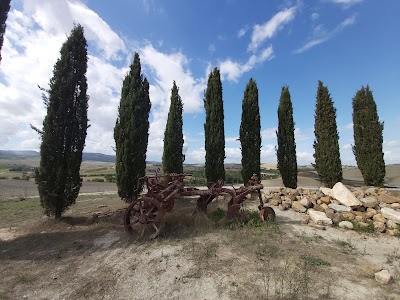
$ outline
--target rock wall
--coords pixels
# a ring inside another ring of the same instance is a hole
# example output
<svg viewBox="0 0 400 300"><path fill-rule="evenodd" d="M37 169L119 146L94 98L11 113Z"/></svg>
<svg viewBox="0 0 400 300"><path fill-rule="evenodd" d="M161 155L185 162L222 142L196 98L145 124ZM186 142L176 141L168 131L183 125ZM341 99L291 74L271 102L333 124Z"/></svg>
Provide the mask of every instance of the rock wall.
<svg viewBox="0 0 400 300"><path fill-rule="evenodd" d="M347 229L352 229L356 226L360 228L364 227L373 228L376 232L385 233L395 236L400 235L400 195L394 195L384 188L366 187L348 189L346 186L339 182L331 189L322 187L318 190L282 188L272 189L263 192L264 201L273 207L277 207L281 210L291 209L304 214L303 223L321 229L325 226L337 226Z"/></svg>

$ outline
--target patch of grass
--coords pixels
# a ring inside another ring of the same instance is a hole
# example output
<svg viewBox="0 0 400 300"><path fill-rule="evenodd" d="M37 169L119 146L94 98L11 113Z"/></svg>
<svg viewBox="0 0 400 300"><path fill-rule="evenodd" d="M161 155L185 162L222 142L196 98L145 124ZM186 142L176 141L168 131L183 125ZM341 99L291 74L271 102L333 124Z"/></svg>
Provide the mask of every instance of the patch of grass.
<svg viewBox="0 0 400 300"><path fill-rule="evenodd" d="M215 223L217 223L221 220L226 216L226 210L225 210L221 208L217 208L212 212L210 216L211 220Z"/></svg>
<svg viewBox="0 0 400 300"><path fill-rule="evenodd" d="M341 247L346 248L355 249L354 245L352 244L351 240L349 241L341 240L337 239L339 240L336 240L336 244Z"/></svg>
<svg viewBox="0 0 400 300"><path fill-rule="evenodd" d="M375 229L372 221L368 222L368 226L364 226L360 225L357 221L353 220L350 220L350 221L353 225L353 230L357 232L364 233L375 233Z"/></svg>
<svg viewBox="0 0 400 300"><path fill-rule="evenodd" d="M301 258L305 260L305 262L313 266L330 266L331 264L329 262L317 257L310 255L306 256L302 256Z"/></svg>

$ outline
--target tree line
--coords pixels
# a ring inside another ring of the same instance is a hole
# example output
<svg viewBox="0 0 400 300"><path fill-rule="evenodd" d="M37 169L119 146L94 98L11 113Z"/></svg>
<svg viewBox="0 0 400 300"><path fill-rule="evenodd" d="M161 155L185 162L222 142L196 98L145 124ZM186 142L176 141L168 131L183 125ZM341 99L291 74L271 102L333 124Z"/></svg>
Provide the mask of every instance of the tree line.
<svg viewBox="0 0 400 300"><path fill-rule="evenodd" d="M83 180L79 173L88 125L87 113L89 96L87 94L87 44L82 26L78 24L74 27L60 51L60 57L55 64L48 90L42 89L43 93L42 97L47 110L42 129L34 128L41 136L40 157L40 164L36 171L35 181L38 187L41 203L45 213L58 219L67 208L76 201ZM151 102L149 92L149 83L142 73L139 54L135 53L130 69L122 83L120 103L114 130L116 157L116 180L119 196L126 202L132 202L141 191L141 186L137 186L137 179L145 175ZM379 121L376 105L368 85L359 89L353 99L354 146L353 150L358 166L364 178L365 184L379 186L383 185L385 170L382 148L383 123ZM340 157L336 119L336 111L327 87L319 80L316 98L315 118L314 165L323 184L329 187L342 179L342 169ZM224 115L221 75L218 68L214 68L209 75L204 98L204 105L206 116L204 127L205 135L205 175L208 184L225 178L224 160L225 154ZM261 128L257 82L251 77L243 94L239 140L241 145L242 163L241 178L245 184L255 173L260 179ZM283 86L277 111L278 115L277 144L277 165L285 187L297 188L297 172L296 149L292 103L288 86ZM182 173L185 157L183 153L183 104L175 80L172 84L170 106L164 134L164 143L162 165L164 173Z"/></svg>

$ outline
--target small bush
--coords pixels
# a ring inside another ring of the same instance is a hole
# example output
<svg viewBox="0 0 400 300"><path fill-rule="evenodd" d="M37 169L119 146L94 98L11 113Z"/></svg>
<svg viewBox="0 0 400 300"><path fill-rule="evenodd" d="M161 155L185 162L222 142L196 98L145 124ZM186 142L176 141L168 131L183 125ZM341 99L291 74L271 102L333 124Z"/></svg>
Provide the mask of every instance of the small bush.
<svg viewBox="0 0 400 300"><path fill-rule="evenodd" d="M94 178L90 180L87 181L92 182L102 182L106 181L102 178Z"/></svg>
<svg viewBox="0 0 400 300"><path fill-rule="evenodd" d="M8 178L4 176L0 176L0 180L4 180Z"/></svg>
<svg viewBox="0 0 400 300"><path fill-rule="evenodd" d="M303 259L309 264L315 266L330 266L331 264L329 262L314 256L310 255L306 256L302 256L302 260Z"/></svg>
<svg viewBox="0 0 400 300"><path fill-rule="evenodd" d="M18 176L14 176L14 177L11 178L17 180L18 180L22 179Z"/></svg>

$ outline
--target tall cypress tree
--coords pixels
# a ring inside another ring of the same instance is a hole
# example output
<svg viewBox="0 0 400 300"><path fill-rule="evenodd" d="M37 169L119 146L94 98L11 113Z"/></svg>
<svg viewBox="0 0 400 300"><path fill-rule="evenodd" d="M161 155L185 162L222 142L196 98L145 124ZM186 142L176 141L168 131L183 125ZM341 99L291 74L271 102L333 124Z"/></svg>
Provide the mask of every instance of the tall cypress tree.
<svg viewBox="0 0 400 300"><path fill-rule="evenodd" d="M9 10L10 10L10 4L11 0L1 0L0 3L0 63L2 58L1 55L1 51L4 39L4 36L6 28L6 22Z"/></svg>
<svg viewBox="0 0 400 300"><path fill-rule="evenodd" d="M218 68L215 68L209 75L207 87L205 95L204 103L206 114L206 121L204 126L205 132L205 148L206 152L205 161L205 172L207 180L209 183L218 181L220 179L225 179L224 161L225 157L225 146L224 123L224 117L222 95L222 83L220 77L220 72Z"/></svg>
<svg viewBox="0 0 400 300"><path fill-rule="evenodd" d="M141 68L139 54L135 53L133 64L130 67L130 71L126 76L123 82L120 102L118 114L114 131L114 137L116 145L116 177L119 195L125 202L131 202L140 192L140 188L137 190L137 181L140 177L145 176L147 144L148 145L149 115L151 104L149 94L149 84L146 78L141 75Z"/></svg>
<svg viewBox="0 0 400 300"><path fill-rule="evenodd" d="M248 83L245 90L242 105L242 116L240 128L240 136L242 159L242 171L241 171L244 182L246 184L253 174L257 174L258 178L260 178L260 162L261 140L260 129L261 131L258 97L258 90L256 82L251 78Z"/></svg>
<svg viewBox="0 0 400 300"><path fill-rule="evenodd" d="M184 143L182 127L183 123L182 117L183 107L181 98L179 94L179 90L174 80L173 85L171 92L171 100L169 112L164 135L164 144L162 161L163 167L163 171L166 173L183 173L183 162L185 158L182 152Z"/></svg>
<svg viewBox="0 0 400 300"><path fill-rule="evenodd" d="M382 135L384 126L383 122L379 121L376 104L369 86L365 87L362 87L356 94L352 101L353 111L354 141L353 151L359 168L363 176L366 185L379 186L383 186L385 174L385 169L384 154L382 150L383 137Z"/></svg>
<svg viewBox="0 0 400 300"><path fill-rule="evenodd" d="M40 149L40 165L36 172L35 180L38 186L41 204L47 216L54 215L56 219L60 218L63 211L76 201L82 182L79 172L88 125L87 113L88 103L86 71L87 71L87 44L84 34L84 29L80 24L73 28L69 37L62 47L60 52L61 56L55 64L48 92L48 97L44 96L45 104L47 108L47 114L44 120L42 132L35 128L41 135L42 141Z"/></svg>
<svg viewBox="0 0 400 300"><path fill-rule="evenodd" d="M334 184L342 181L342 168L339 147L339 138L336 121L336 110L327 87L319 80L316 100L315 119L314 134L315 132L315 140L313 146L315 150L314 156L315 160L315 167L321 181L327 187L332 188Z"/></svg>
<svg viewBox="0 0 400 300"><path fill-rule="evenodd" d="M280 100L278 108L278 121L277 142L277 154L278 170L279 170L285 187L293 188L297 188L297 168L296 147L294 133L293 109L288 86L282 87Z"/></svg>

